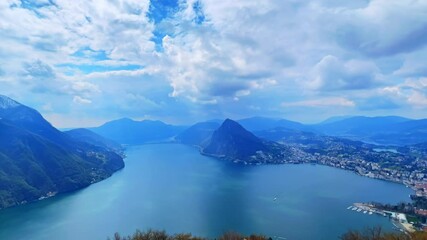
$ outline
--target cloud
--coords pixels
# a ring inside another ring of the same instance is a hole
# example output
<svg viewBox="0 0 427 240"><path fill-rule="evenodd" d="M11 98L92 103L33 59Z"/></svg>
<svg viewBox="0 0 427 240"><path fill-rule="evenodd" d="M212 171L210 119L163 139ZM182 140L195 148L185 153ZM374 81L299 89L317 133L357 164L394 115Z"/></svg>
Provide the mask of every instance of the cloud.
<svg viewBox="0 0 427 240"><path fill-rule="evenodd" d="M425 94L418 91L414 91L409 97L408 95L408 103L416 106L417 107L427 107L427 98Z"/></svg>
<svg viewBox="0 0 427 240"><path fill-rule="evenodd" d="M350 1L328 0L293 0L287 1L265 0L241 0L227 1L205 0L174 0L170 1L146 0L85 1L51 0L26 1L9 0L0 2L0 57L2 92L11 94L51 114L78 115L85 119L108 119L125 115L134 117L147 116L183 121L188 119L259 115L299 117L309 116L313 118L336 113L336 109L370 114L403 111L410 115L412 110L422 108L427 92L423 84L427 71L423 64L427 51L427 3L423 1L354 0ZM297 111L299 106L309 107L312 114ZM47 104L45 99L56 99Z"/></svg>
<svg viewBox="0 0 427 240"><path fill-rule="evenodd" d="M40 60L36 60L29 62L24 62L22 68L22 72L20 76L20 81L28 87L35 93L48 93L46 92L55 93L61 93L63 88L61 82L57 81L56 74L54 70L51 66Z"/></svg>
<svg viewBox="0 0 427 240"><path fill-rule="evenodd" d="M72 83L69 90L74 93L90 93L88 94L95 93L99 93L101 92L98 86L89 82L80 81L76 81Z"/></svg>
<svg viewBox="0 0 427 240"><path fill-rule="evenodd" d="M359 61L353 60L345 62L334 56L328 55L321 59L314 67L311 73L312 80L310 83L311 87L315 89L326 90L343 90L368 89L377 86L380 82L381 77L378 69L374 63L365 61Z"/></svg>
<svg viewBox="0 0 427 240"><path fill-rule="evenodd" d="M381 94L383 94L390 98L395 99L409 107L418 108L427 108L427 96L426 98L427 90L427 78L423 77L421 78L410 78L406 79L403 83L392 86L385 87L381 90Z"/></svg>
<svg viewBox="0 0 427 240"><path fill-rule="evenodd" d="M427 7L426 1L417 1L405 0L399 1L373 0L365 7L355 9L347 11L338 11L332 17L340 19L336 24L336 38L338 43L352 51L357 51L368 56L377 57L381 57L388 56L415 51L423 47L427 44L427 14L425 10Z"/></svg>
<svg viewBox="0 0 427 240"><path fill-rule="evenodd" d="M427 76L427 67L425 63L424 65L425 59L426 54L427 56L427 48L424 48L412 53L405 55L407 56L403 59L402 59L398 69L393 72L394 75L405 78L410 77L420 77Z"/></svg>
<svg viewBox="0 0 427 240"><path fill-rule="evenodd" d="M74 96L73 101L74 103L81 104L90 104L93 102L89 99L86 99L79 96Z"/></svg>
<svg viewBox="0 0 427 240"><path fill-rule="evenodd" d="M161 56L165 66L164 70L174 90L170 95L176 97L184 97L206 101L219 100L223 98L233 99L243 92L251 94L254 86L259 85L268 79L275 78L281 74L282 69L294 65L293 56L283 46L284 42L276 40L279 36L272 38L267 38L271 32L261 33L267 17L274 9L270 6L261 2L255 4L242 1L230 4L226 4L209 1L201 1L197 2L189 2L184 10L175 17L181 19L177 27L178 34L164 37L162 44L164 51ZM193 21L199 16L203 11L204 21ZM224 13L230 21L223 22ZM241 14L244 18L238 18Z"/></svg>
<svg viewBox="0 0 427 240"><path fill-rule="evenodd" d="M53 69L49 65L45 63L40 60L37 60L33 62L27 62L23 64L24 72L24 76L26 77L33 78L37 78L50 79L55 77L55 75Z"/></svg>

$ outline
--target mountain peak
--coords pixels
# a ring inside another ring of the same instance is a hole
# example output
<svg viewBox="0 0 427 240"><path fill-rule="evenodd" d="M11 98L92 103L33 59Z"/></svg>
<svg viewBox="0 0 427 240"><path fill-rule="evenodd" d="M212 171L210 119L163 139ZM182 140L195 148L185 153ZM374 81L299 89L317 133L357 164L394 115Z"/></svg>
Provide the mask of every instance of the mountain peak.
<svg viewBox="0 0 427 240"><path fill-rule="evenodd" d="M241 127L240 124L239 124L233 120L232 120L228 118L224 120L222 124L222 126L237 126Z"/></svg>
<svg viewBox="0 0 427 240"><path fill-rule="evenodd" d="M230 119L226 119L222 124L213 134L208 145L203 149L203 153L210 155L224 157L234 159L246 160L250 160L252 156L256 155L256 151L263 151L267 150L267 146L258 138L250 132L248 131L238 123Z"/></svg>
<svg viewBox="0 0 427 240"><path fill-rule="evenodd" d="M0 109L8 109L17 107L21 105L21 104L10 98L6 96L2 95L0 95Z"/></svg>

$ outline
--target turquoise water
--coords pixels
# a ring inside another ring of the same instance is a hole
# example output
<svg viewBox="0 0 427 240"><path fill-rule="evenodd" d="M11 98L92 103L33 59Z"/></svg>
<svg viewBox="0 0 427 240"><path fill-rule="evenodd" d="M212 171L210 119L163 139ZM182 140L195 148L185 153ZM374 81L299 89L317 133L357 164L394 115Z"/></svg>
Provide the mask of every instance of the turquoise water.
<svg viewBox="0 0 427 240"><path fill-rule="evenodd" d="M164 229L171 233L182 232L191 232L199 236L214 237L228 230L233 230L245 233L260 233L270 236L279 236L288 239L335 239L349 229L362 229L367 226L375 226L380 225L387 229L392 229L391 223L384 217L359 213L345 209L354 202L376 201L393 203L409 200L410 189L398 184L361 177L351 172L324 166L302 165L281 165L245 166L232 164L200 155L195 148L176 144L156 144L131 147L127 151L126 167L108 179L73 193L26 205L0 211L0 239L30 239L34 240L55 239L67 240L76 239L105 239L116 231L127 234L131 233L136 229Z"/></svg>

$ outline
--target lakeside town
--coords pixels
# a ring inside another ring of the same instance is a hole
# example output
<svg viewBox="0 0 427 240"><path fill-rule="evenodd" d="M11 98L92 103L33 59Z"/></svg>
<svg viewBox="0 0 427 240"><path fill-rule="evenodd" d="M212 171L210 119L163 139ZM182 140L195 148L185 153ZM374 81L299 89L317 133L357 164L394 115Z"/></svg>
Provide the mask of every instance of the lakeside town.
<svg viewBox="0 0 427 240"><path fill-rule="evenodd" d="M273 144L270 153L260 151L255 155L251 161L234 160L235 163L252 164L319 164L351 171L361 176L399 183L409 187L414 190L414 194L410 196L413 203L401 203L397 205L386 205L379 203L356 203L346 209L371 215L376 214L389 218L398 230L409 233L416 231L427 231L427 153L421 146L397 147L387 147L379 148L379 146L370 144L333 137L325 136L319 136L306 141L301 141L301 139L287 139L283 141L278 141L280 146Z"/></svg>
<svg viewBox="0 0 427 240"><path fill-rule="evenodd" d="M400 183L412 188L415 192L415 196L421 196L427 198L427 153L423 148L414 146L408 147L389 147L379 148L375 145L328 136L317 136L317 138L313 138L302 143L301 139L287 139L282 141L278 141L279 144L272 144L271 151L267 153L260 151L250 161L234 160L234 162L241 162L245 164L282 164L286 163L295 164L319 164L352 171L362 176Z"/></svg>

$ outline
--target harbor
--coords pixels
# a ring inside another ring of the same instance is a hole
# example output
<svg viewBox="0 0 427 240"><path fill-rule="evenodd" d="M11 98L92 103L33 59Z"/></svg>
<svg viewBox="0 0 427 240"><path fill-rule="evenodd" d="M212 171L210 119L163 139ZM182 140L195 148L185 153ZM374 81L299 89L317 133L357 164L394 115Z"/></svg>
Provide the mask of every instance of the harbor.
<svg viewBox="0 0 427 240"><path fill-rule="evenodd" d="M347 210L353 211L359 213L371 215L375 214L378 215L385 217L389 217L395 227L401 231L411 233L415 231L413 224L408 221L405 214L396 212L389 211L385 211L380 209L375 208L374 206L370 204L360 203L355 203L352 205L347 207Z"/></svg>

